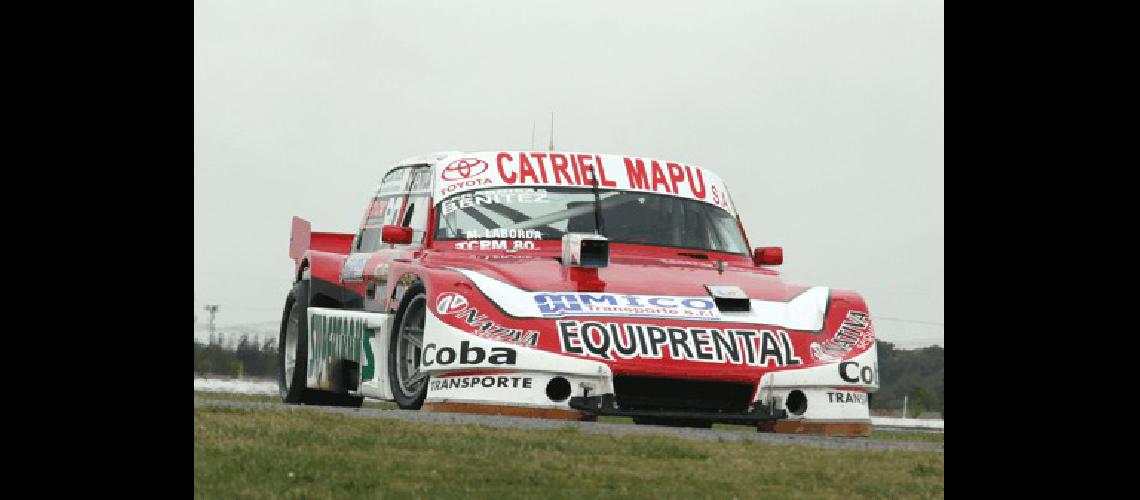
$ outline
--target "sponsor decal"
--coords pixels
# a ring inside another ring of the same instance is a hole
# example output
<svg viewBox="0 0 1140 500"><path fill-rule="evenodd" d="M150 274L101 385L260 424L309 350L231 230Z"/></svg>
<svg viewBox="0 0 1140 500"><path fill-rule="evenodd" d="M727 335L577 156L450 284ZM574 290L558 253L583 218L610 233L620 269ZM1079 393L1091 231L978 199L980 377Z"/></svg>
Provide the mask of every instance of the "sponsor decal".
<svg viewBox="0 0 1140 500"><path fill-rule="evenodd" d="M842 360L854 347L867 348L874 342L874 335L868 314L862 311L849 311L833 337L820 343L813 341L810 347L812 357L817 360L828 362Z"/></svg>
<svg viewBox="0 0 1140 500"><path fill-rule="evenodd" d="M618 182L612 179L624 180L622 188L684 196L707 201L727 210L732 209L726 192L718 192L715 185L706 186L702 169L673 162L662 162L637 158L623 157L624 170L619 166L617 175L609 175L600 155L543 153L536 152L515 154L501 151L496 157L496 165L502 181L509 185L519 184L583 186L618 187Z"/></svg>
<svg viewBox="0 0 1140 500"><path fill-rule="evenodd" d="M734 205L724 184L715 174L693 165L633 157L573 153L504 151L481 157L489 166L486 170L476 157L465 158L439 168L441 183L451 185L438 187L441 201L448 195L488 186L495 187L531 188L554 186L581 188L599 188L672 195L702 201L734 213Z"/></svg>
<svg viewBox="0 0 1140 500"><path fill-rule="evenodd" d="M542 189L496 189L483 191L478 193L469 193L461 194L443 201L441 204L442 208L442 215L447 215L458 210L483 205L513 203L527 204L534 203L546 203L547 192Z"/></svg>
<svg viewBox="0 0 1140 500"><path fill-rule="evenodd" d="M521 153L516 157L512 153L500 152L496 158L498 171L505 184L545 184L591 186L597 184L604 187L615 187L617 182L607 179L600 155L576 154L567 155L555 153ZM598 174L595 181L595 167Z"/></svg>
<svg viewBox="0 0 1140 500"><path fill-rule="evenodd" d="M466 297L461 294L453 292L445 292L437 295L435 312L439 315L450 315L461 319L474 329L473 333L478 336L494 340L506 342L533 347L537 345L540 332L533 330L524 331L520 329L507 328L489 319L476 308L471 307Z"/></svg>
<svg viewBox="0 0 1140 500"><path fill-rule="evenodd" d="M430 390L457 389L482 388L497 388L528 389L533 388L533 379L529 377L507 376L462 376L430 380Z"/></svg>
<svg viewBox="0 0 1140 500"><path fill-rule="evenodd" d="M438 295L436 305L436 312L442 315L449 314L458 314L467 310L468 306L468 302L464 295L452 292L446 292Z"/></svg>
<svg viewBox="0 0 1140 500"><path fill-rule="evenodd" d="M458 190L470 189L494 184L490 179L482 178L477 179L470 179L452 183L446 186L441 187L439 191L441 196L445 196Z"/></svg>
<svg viewBox="0 0 1140 500"><path fill-rule="evenodd" d="M634 316L660 318L695 318L715 320L720 319L720 313L711 297L681 297L615 294L611 293L535 293L533 299L543 317L586 316Z"/></svg>
<svg viewBox="0 0 1140 500"><path fill-rule="evenodd" d="M364 224L365 228L372 228L394 223L402 204L398 202L392 204L393 198L375 198L371 204L365 218Z"/></svg>
<svg viewBox="0 0 1140 500"><path fill-rule="evenodd" d="M676 327L623 323L584 322L567 320L557 322L561 347L564 353L590 356L608 360L641 358L662 359L667 352L671 359L765 367L779 367L799 365L804 362L797 356L787 331Z"/></svg>
<svg viewBox="0 0 1140 500"><path fill-rule="evenodd" d="M710 201L715 205L731 213L734 211L732 208L727 191L720 193L715 186L710 187L711 197Z"/></svg>
<svg viewBox="0 0 1140 500"><path fill-rule="evenodd" d="M861 366L858 362L850 361L838 363L838 369L840 378L847 382L853 383L878 384L878 380L877 365Z"/></svg>
<svg viewBox="0 0 1140 500"><path fill-rule="evenodd" d="M465 231L465 237L468 239L492 238L507 239L542 239L542 235L541 231L533 229L497 228L492 229L472 230Z"/></svg>
<svg viewBox="0 0 1140 500"><path fill-rule="evenodd" d="M458 349L445 346L441 347L433 343L425 345L422 352L422 366L426 367L437 366L449 366L454 364L463 365L477 365L485 362L494 365L515 365L517 358L517 350L510 348L498 347L487 349L476 346L472 347L469 341L462 341Z"/></svg>
<svg viewBox="0 0 1140 500"><path fill-rule="evenodd" d="M534 241L528 240L469 240L454 243L455 248L461 250L501 250L506 251L535 250L537 247Z"/></svg>
<svg viewBox="0 0 1140 500"><path fill-rule="evenodd" d="M365 380L369 379L374 366L370 343L366 342L366 334L370 337L373 333L366 328L366 319L356 317L324 316L312 314L309 321L309 337L307 371L309 377L315 376L331 359L345 359L359 362L362 358L362 354L367 354L368 365L365 369Z"/></svg>
<svg viewBox="0 0 1140 500"><path fill-rule="evenodd" d="M840 404L852 404L867 405L867 396L865 393L855 392L831 392L827 392L829 403Z"/></svg>
<svg viewBox="0 0 1140 500"><path fill-rule="evenodd" d="M453 161L441 170L441 178L448 181L458 181L480 175L488 169L488 164L483 160L472 158L464 158Z"/></svg>
<svg viewBox="0 0 1140 500"><path fill-rule="evenodd" d="M691 192L695 198L705 199L707 195L702 171L698 168L695 169L695 175L692 167L670 162L665 162L664 169L659 161L651 160L647 168L645 161L639 158L623 158L624 163L631 188L635 189L676 194L680 193L679 185L687 180ZM669 175L666 180L666 171Z"/></svg>

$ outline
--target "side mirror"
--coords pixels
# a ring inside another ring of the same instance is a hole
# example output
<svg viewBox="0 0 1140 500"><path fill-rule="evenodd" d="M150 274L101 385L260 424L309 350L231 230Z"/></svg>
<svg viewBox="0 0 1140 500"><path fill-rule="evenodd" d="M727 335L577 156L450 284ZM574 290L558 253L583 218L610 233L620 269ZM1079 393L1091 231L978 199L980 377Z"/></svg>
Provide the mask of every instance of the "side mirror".
<svg viewBox="0 0 1140 500"><path fill-rule="evenodd" d="M755 249L753 257L754 264L758 266L763 265L778 265L782 264L783 256L782 247L759 247Z"/></svg>
<svg viewBox="0 0 1140 500"><path fill-rule="evenodd" d="M412 242L413 232L410 227L406 227L394 225L385 225L382 229L382 242L396 244L408 244Z"/></svg>

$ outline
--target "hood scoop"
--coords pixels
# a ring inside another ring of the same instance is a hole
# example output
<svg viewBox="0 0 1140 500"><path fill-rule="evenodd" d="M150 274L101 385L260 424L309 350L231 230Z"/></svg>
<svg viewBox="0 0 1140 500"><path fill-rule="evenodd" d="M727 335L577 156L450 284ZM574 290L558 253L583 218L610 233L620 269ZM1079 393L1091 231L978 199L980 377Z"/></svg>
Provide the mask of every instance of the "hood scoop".
<svg viewBox="0 0 1140 500"><path fill-rule="evenodd" d="M747 312L751 311L751 302L744 291L739 286L711 285L706 284L705 287L714 300L715 304L720 312Z"/></svg>

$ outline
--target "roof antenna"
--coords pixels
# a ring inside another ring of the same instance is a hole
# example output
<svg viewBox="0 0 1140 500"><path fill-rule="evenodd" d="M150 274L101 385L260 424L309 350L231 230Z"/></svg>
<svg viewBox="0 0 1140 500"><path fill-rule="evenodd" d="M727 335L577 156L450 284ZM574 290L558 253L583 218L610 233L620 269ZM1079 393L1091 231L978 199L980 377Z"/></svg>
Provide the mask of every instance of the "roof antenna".
<svg viewBox="0 0 1140 500"><path fill-rule="evenodd" d="M535 132L535 122L536 121L532 120L532 128L531 145L530 150L532 151L534 150Z"/></svg>
<svg viewBox="0 0 1140 500"><path fill-rule="evenodd" d="M549 150L552 151L554 150L554 112L551 112L551 120L550 139Z"/></svg>

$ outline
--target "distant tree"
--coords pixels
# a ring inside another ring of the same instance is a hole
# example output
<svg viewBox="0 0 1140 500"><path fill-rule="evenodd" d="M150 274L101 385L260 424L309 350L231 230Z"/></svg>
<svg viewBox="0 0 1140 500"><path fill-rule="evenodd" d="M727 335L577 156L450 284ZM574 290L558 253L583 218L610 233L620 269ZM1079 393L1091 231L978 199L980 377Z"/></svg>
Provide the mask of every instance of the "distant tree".
<svg viewBox="0 0 1140 500"><path fill-rule="evenodd" d="M897 410L902 408L904 396L908 396L908 414L916 415L923 410L939 410L943 409L944 385L944 348L933 346L915 350L899 350L891 342L877 341L880 382L880 388L869 404L872 409L883 410Z"/></svg>
<svg viewBox="0 0 1140 500"><path fill-rule="evenodd" d="M915 386L908 394L909 403L911 408L908 414L916 416L920 415L933 407L929 391L925 387L919 386Z"/></svg>
<svg viewBox="0 0 1140 500"><path fill-rule="evenodd" d="M247 334L242 334L234 346L225 345L223 337L211 338L210 343L204 344L195 340L194 362L196 375L212 375L234 377L257 377L274 378L277 373L277 356L276 339L270 338L260 344Z"/></svg>

